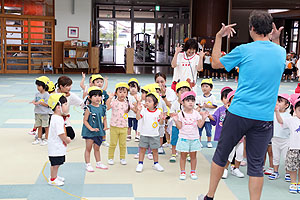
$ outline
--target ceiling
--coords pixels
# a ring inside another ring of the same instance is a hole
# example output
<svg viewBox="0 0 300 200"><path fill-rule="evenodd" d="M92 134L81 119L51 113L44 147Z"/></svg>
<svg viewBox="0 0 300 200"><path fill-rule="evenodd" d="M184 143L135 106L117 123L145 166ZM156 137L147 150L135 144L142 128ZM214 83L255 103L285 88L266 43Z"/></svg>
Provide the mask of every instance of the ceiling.
<svg viewBox="0 0 300 200"><path fill-rule="evenodd" d="M232 5L233 9L300 9L300 0L232 0ZM99 3L109 4L130 5L151 5L155 6L156 5L172 7L189 7L191 0L94 0L94 2ZM205 1L203 0L193 0L196 1Z"/></svg>

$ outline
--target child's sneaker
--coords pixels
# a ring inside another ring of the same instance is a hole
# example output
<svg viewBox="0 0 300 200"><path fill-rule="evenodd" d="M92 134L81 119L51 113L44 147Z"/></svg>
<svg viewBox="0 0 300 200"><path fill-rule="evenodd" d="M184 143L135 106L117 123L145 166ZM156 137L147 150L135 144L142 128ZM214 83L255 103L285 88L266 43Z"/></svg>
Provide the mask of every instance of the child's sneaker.
<svg viewBox="0 0 300 200"><path fill-rule="evenodd" d="M223 176L222 174L222 179L227 179L228 175L228 169L224 169Z"/></svg>
<svg viewBox="0 0 300 200"><path fill-rule="evenodd" d="M271 175L274 171L274 169L269 167L264 173L266 175Z"/></svg>
<svg viewBox="0 0 300 200"><path fill-rule="evenodd" d="M109 165L114 165L114 160L113 159L109 159L108 162Z"/></svg>
<svg viewBox="0 0 300 200"><path fill-rule="evenodd" d="M172 146L172 145L168 143L165 143L161 146L164 148L169 148L167 147L171 148Z"/></svg>
<svg viewBox="0 0 300 200"><path fill-rule="evenodd" d="M94 172L94 170L90 163L87 163L86 166L86 171L90 172Z"/></svg>
<svg viewBox="0 0 300 200"><path fill-rule="evenodd" d="M296 194L298 191L298 189L297 184L291 184L289 187L289 192L292 193Z"/></svg>
<svg viewBox="0 0 300 200"><path fill-rule="evenodd" d="M223 80L223 78L220 78L221 83Z"/></svg>
<svg viewBox="0 0 300 200"><path fill-rule="evenodd" d="M136 172L142 172L143 168L143 164L139 163L136 168Z"/></svg>
<svg viewBox="0 0 300 200"><path fill-rule="evenodd" d="M161 147L159 147L158 150L158 154L163 154L164 152L163 148Z"/></svg>
<svg viewBox="0 0 300 200"><path fill-rule="evenodd" d="M157 163L153 165L153 169L159 171L159 172L163 172L164 170L164 168L158 163Z"/></svg>
<svg viewBox="0 0 300 200"><path fill-rule="evenodd" d="M34 139L36 140L32 142L32 146L33 145L41 144L42 143L42 139L40 138L36 139Z"/></svg>
<svg viewBox="0 0 300 200"><path fill-rule="evenodd" d="M153 156L152 153L148 153L147 156L149 160L153 160Z"/></svg>
<svg viewBox="0 0 300 200"><path fill-rule="evenodd" d="M237 168L236 168L232 170L232 174L237 177L240 178L244 178L244 174Z"/></svg>
<svg viewBox="0 0 300 200"><path fill-rule="evenodd" d="M120 159L120 163L123 165L127 165L127 163L125 159Z"/></svg>
<svg viewBox="0 0 300 200"><path fill-rule="evenodd" d="M32 129L32 130L27 133L30 135L36 135L36 130Z"/></svg>
<svg viewBox="0 0 300 200"><path fill-rule="evenodd" d="M191 162L190 154L187 154L187 161L190 162Z"/></svg>
<svg viewBox="0 0 300 200"><path fill-rule="evenodd" d="M179 179L182 180L186 180L186 173L185 172L181 172Z"/></svg>
<svg viewBox="0 0 300 200"><path fill-rule="evenodd" d="M43 146L47 145L48 143L47 144L47 139L45 139L41 141L40 145Z"/></svg>
<svg viewBox="0 0 300 200"><path fill-rule="evenodd" d="M191 179L193 180L197 180L198 178L196 174L196 172L195 174L194 172L190 174Z"/></svg>
<svg viewBox="0 0 300 200"><path fill-rule="evenodd" d="M140 138L139 136L135 136L135 142L139 142Z"/></svg>
<svg viewBox="0 0 300 200"><path fill-rule="evenodd" d="M103 170L107 170L109 168L107 166L100 162L97 162L96 164L96 168L103 169Z"/></svg>
<svg viewBox="0 0 300 200"><path fill-rule="evenodd" d="M286 173L285 176L285 181L287 182L291 182L290 174Z"/></svg>
<svg viewBox="0 0 300 200"><path fill-rule="evenodd" d="M139 153L137 153L136 155L135 153L134 159L139 159Z"/></svg>
<svg viewBox="0 0 300 200"><path fill-rule="evenodd" d="M48 180L48 184L51 185L56 186L60 186L64 185L64 182L59 180L58 178L55 178L55 180L51 181L51 179Z"/></svg>
<svg viewBox="0 0 300 200"><path fill-rule="evenodd" d="M271 180L275 180L279 178L280 177L278 172L274 172L270 175L269 176L268 178Z"/></svg>
<svg viewBox="0 0 300 200"><path fill-rule="evenodd" d="M211 142L207 142L207 148L212 148L213 146Z"/></svg>
<svg viewBox="0 0 300 200"><path fill-rule="evenodd" d="M130 141L131 139L131 135L128 135L126 139L126 141Z"/></svg>
<svg viewBox="0 0 300 200"><path fill-rule="evenodd" d="M248 159L244 158L243 159L241 162L240 166L246 166L247 164L247 160Z"/></svg>
<svg viewBox="0 0 300 200"><path fill-rule="evenodd" d="M174 163L176 162L176 157L174 156L172 156L169 161L169 162Z"/></svg>
<svg viewBox="0 0 300 200"><path fill-rule="evenodd" d="M109 143L106 141L105 141L101 144L104 145L102 146L109 147Z"/></svg>
<svg viewBox="0 0 300 200"><path fill-rule="evenodd" d="M64 182L65 180L65 178L63 177L57 176L57 179L60 181Z"/></svg>

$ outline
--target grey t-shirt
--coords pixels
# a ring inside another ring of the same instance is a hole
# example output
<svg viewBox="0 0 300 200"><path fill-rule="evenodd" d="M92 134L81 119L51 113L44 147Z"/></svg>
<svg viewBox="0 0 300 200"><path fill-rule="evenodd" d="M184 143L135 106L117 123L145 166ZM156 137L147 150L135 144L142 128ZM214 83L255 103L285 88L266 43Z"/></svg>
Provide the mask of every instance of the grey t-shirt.
<svg viewBox="0 0 300 200"><path fill-rule="evenodd" d="M48 92L43 93L43 94L39 92L35 94L35 97L34 101L36 102L41 101L47 104L48 104L48 100L50 95L49 94ZM34 113L39 114L49 114L50 112L50 108L48 106L46 107L42 105L38 104L39 105L35 105L34 112Z"/></svg>

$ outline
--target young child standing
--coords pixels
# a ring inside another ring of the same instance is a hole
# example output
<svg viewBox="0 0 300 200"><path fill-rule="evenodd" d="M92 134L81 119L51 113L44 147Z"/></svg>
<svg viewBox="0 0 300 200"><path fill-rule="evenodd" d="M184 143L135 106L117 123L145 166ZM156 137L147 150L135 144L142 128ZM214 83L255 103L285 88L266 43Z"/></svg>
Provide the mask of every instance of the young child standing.
<svg viewBox="0 0 300 200"><path fill-rule="evenodd" d="M93 86L88 89L88 99L90 103L86 108L84 115L82 132L82 136L86 143L86 147L84 157L85 155L86 169L89 172L95 172L90 162L90 154L93 147L94 152L96 163L96 168L103 169L108 169L107 166L101 163L100 151L100 147L102 142L102 138L105 134L104 131L107 130L106 109L102 104L101 106L102 91L99 87Z"/></svg>
<svg viewBox="0 0 300 200"><path fill-rule="evenodd" d="M203 79L201 83L201 87L203 94L197 99L196 103L197 103L199 108L198 111L207 111L212 115L217 107L216 103L216 99L215 97L211 92L213 88L213 83L212 79ZM208 117L205 122L204 127L200 128L199 127L200 141L201 141L202 132L203 128L205 128L207 139L207 146L208 148L212 148L211 138L212 134L211 135L212 126Z"/></svg>
<svg viewBox="0 0 300 200"><path fill-rule="evenodd" d="M137 119L136 118L136 111L134 107L130 109L130 110L128 113L128 130L127 141L130 141L131 139L131 129L132 127L135 132L135 141L138 142L139 142L139 136L137 131L138 123ZM138 98L140 89L139 84L137 79L133 78L132 78L128 81L129 91L128 97L129 103L133 105L137 103L136 97L137 98Z"/></svg>
<svg viewBox="0 0 300 200"><path fill-rule="evenodd" d="M172 103L170 110L170 116L172 117L177 114L181 111L181 94L188 91L191 91L190 84L186 81L182 81L176 84L176 88L177 100ZM176 161L176 145L178 140L179 130L176 126L176 125L174 121L172 118L173 123L172 121L171 125L172 123L171 137L172 153L171 157L169 161L172 163L175 163Z"/></svg>
<svg viewBox="0 0 300 200"><path fill-rule="evenodd" d="M114 163L114 153L118 142L119 142L120 154L120 162L122 165L126 165L127 163L125 159L126 147L126 139L128 127L128 112L130 109L130 105L127 97L128 95L129 88L128 84L124 82L121 82L115 85L115 93L116 97L115 97L111 95L107 101L107 110L113 109L112 110L112 112L110 124L110 144L108 154L108 164L113 165Z"/></svg>
<svg viewBox="0 0 300 200"><path fill-rule="evenodd" d="M229 87L225 87L221 89L221 101L223 102L223 106L219 107L214 113L213 115L209 115L210 123L214 126L216 126L215 131L214 141L219 141L219 140L221 133L222 128L224 119L225 119L227 107L228 102L227 97L228 94L232 91L234 91Z"/></svg>
<svg viewBox="0 0 300 200"><path fill-rule="evenodd" d="M185 164L186 165L187 154L190 154L191 170L190 175L191 179L195 180L198 178L195 171L197 162L197 156L196 158L197 151L200 151L201 147L199 138L198 127L202 127L205 121L205 119L208 115L208 113L202 113L202 118L197 110L194 110L196 94L192 91L184 92L181 96L181 101L183 106L183 110L180 113L173 116L176 126L179 130L179 138L176 146L176 150L180 152L180 170L181 168L180 180L186 180Z"/></svg>
<svg viewBox="0 0 300 200"><path fill-rule="evenodd" d="M32 102L35 106L34 110L35 116L35 123L34 128L35 126L38 130L38 137L31 143L34 145L39 144L43 146L43 145L47 145L49 121L49 118L50 110L47 103L49 98L48 87L49 82L50 82L49 78L45 76L40 76L42 77L37 78L35 83L37 87L38 93L35 94L35 98ZM42 128L46 129L45 130L45 140L42 140Z"/></svg>
<svg viewBox="0 0 300 200"><path fill-rule="evenodd" d="M276 114L274 111L274 131L272 141L273 161L274 168L274 172L270 175L269 174L269 179L272 180L278 179L280 177L279 174L278 169L279 171L280 158L282 157L286 158L287 150L288 152L289 142L289 136L290 132L288 128L283 128L278 122L276 118ZM289 98L290 98L288 94L278 94L277 104L279 108L279 112L281 116L282 119L286 119L290 116L286 109L288 109L290 105ZM290 181L290 176L287 172L285 175L285 181Z"/></svg>
<svg viewBox="0 0 300 200"><path fill-rule="evenodd" d="M65 116L68 112L67 98L60 93L55 93L50 96L48 102L49 107L53 110L54 114L52 115L49 130L48 149L48 153L51 166L50 169L51 175L48 181L50 185L60 186L64 185L64 178L57 175L59 167L65 162L65 158L67 146L71 141L70 137L66 137L65 123L63 118L64 114Z"/></svg>
<svg viewBox="0 0 300 200"><path fill-rule="evenodd" d="M144 109L139 101L138 109L136 115L137 120L142 120L142 124L140 140L139 146L140 148L139 158L139 162L136 168L136 172L142 172L143 168L143 162L146 151L146 149L150 147L153 153L153 158L154 162L153 169L161 172L165 170L158 162L158 149L160 145L159 124L163 124L164 120L163 114L157 107L160 100L158 94L154 92L149 92L146 96L145 107Z"/></svg>
<svg viewBox="0 0 300 200"><path fill-rule="evenodd" d="M300 165L300 133L299 135L300 129L300 99L295 99L295 101L292 101L293 108L292 113L291 111L292 116L288 118L282 118L280 114L280 108L277 104L275 110L276 114L276 118L279 124L280 124L285 128L289 128L290 132L290 140L289 149L286 156L286 170L289 171L291 179L291 183L289 188L289 192L292 193L300 193L300 171L299 173ZM298 185L297 182L297 171L298 173Z"/></svg>

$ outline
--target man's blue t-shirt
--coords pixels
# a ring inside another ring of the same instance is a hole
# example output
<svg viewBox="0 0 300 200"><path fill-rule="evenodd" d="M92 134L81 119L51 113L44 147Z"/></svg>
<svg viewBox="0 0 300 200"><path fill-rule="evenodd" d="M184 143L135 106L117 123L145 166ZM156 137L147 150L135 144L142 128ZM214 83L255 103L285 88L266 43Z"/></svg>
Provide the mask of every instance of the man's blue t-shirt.
<svg viewBox="0 0 300 200"><path fill-rule="evenodd" d="M229 71L238 65L239 69L239 76L238 87L232 102L229 108L229 111L234 114L246 118L264 121L273 121L274 115L274 111L277 99L281 78L285 67L286 53L285 49L274 43L269 41L256 41L251 43L241 45L232 50L230 53L220 58L221 63L222 63L227 71Z"/></svg>

